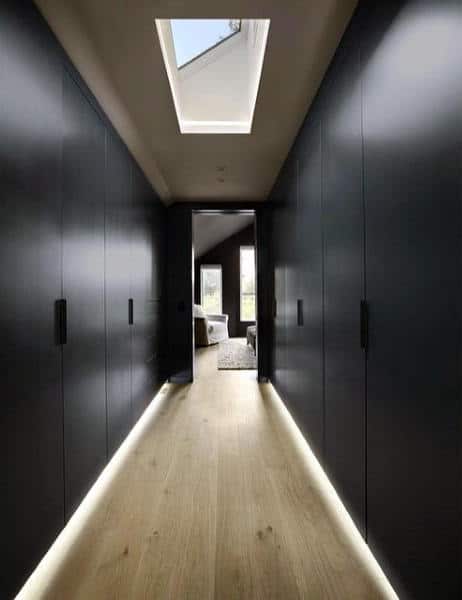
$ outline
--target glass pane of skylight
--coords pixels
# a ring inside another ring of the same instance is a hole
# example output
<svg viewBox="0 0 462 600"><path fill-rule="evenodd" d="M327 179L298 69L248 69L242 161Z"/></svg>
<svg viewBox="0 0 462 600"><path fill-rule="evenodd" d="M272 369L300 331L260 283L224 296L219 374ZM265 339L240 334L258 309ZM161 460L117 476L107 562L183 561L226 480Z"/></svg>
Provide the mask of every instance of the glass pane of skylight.
<svg viewBox="0 0 462 600"><path fill-rule="evenodd" d="M175 50L177 67L180 68L189 62L228 38L240 31L241 21L238 19L171 19L171 26Z"/></svg>

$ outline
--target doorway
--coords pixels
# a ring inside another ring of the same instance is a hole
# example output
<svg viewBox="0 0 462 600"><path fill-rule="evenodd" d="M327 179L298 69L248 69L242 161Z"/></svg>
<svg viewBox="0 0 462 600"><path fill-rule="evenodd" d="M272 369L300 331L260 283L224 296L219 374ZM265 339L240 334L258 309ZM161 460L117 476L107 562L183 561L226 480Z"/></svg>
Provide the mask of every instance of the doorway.
<svg viewBox="0 0 462 600"><path fill-rule="evenodd" d="M193 298L193 354L195 367L200 354L201 364L209 360L217 370L226 371L243 370L252 372L257 376L258 361L257 290L257 252L256 217L254 210L192 210L192 238L193 260L192 292Z"/></svg>

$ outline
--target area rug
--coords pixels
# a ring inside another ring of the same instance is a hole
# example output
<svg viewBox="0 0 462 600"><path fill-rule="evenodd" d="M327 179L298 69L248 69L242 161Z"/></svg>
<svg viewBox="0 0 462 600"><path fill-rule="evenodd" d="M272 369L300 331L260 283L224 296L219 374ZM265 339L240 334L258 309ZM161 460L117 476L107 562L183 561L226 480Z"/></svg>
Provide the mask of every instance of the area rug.
<svg viewBox="0 0 462 600"><path fill-rule="evenodd" d="M233 370L256 369L257 365L256 357L252 347L247 344L245 339L241 338L232 338L219 343L217 365L219 370Z"/></svg>

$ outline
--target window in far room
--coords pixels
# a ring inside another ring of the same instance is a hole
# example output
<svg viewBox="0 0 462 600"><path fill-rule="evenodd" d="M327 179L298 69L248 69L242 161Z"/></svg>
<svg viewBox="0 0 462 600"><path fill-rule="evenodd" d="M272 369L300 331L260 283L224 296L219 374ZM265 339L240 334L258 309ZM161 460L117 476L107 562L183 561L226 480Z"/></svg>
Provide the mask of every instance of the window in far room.
<svg viewBox="0 0 462 600"><path fill-rule="evenodd" d="M222 269L221 265L201 265L200 272L201 294L201 304L206 314L222 314Z"/></svg>
<svg viewBox="0 0 462 600"><path fill-rule="evenodd" d="M255 250L253 246L242 246L240 249L240 320L243 322L253 322L256 318L256 296L255 273Z"/></svg>

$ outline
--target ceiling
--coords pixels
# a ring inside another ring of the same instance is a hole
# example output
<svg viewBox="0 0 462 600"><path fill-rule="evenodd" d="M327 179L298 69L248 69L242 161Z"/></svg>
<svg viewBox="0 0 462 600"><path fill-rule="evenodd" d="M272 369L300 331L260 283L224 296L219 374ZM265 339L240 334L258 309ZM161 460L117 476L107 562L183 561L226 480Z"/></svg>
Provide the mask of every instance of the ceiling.
<svg viewBox="0 0 462 600"><path fill-rule="evenodd" d="M196 259L202 256L209 250L229 237L245 228L254 222L254 214L237 214L193 214L193 234L194 256Z"/></svg>
<svg viewBox="0 0 462 600"><path fill-rule="evenodd" d="M37 5L148 178L166 203L178 201L260 201L266 198L316 92L356 5L358 0L221 0L64 0L36 0ZM155 27L155 18L271 18L271 24L252 130L252 134L180 134L167 76Z"/></svg>

